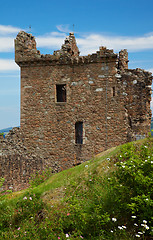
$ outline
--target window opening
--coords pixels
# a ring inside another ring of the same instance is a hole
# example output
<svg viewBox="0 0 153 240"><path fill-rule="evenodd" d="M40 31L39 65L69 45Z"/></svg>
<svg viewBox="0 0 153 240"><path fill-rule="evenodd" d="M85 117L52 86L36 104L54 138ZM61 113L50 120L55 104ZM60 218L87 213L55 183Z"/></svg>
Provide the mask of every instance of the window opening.
<svg viewBox="0 0 153 240"><path fill-rule="evenodd" d="M59 84L61 85L56 85L56 94L57 102L66 102L66 84Z"/></svg>
<svg viewBox="0 0 153 240"><path fill-rule="evenodd" d="M130 117L128 117L129 123L129 125L132 129L132 121Z"/></svg>
<svg viewBox="0 0 153 240"><path fill-rule="evenodd" d="M116 94L115 91L115 87L113 87L112 89L113 95L114 98Z"/></svg>
<svg viewBox="0 0 153 240"><path fill-rule="evenodd" d="M76 122L75 125L75 143L78 144L83 144L83 122Z"/></svg>

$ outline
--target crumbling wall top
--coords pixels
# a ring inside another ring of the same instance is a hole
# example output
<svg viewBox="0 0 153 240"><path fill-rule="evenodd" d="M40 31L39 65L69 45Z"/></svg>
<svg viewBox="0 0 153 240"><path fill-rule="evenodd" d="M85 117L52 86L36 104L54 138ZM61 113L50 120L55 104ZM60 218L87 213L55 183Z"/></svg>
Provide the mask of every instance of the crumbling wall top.
<svg viewBox="0 0 153 240"><path fill-rule="evenodd" d="M100 47L100 50L95 53L91 54L87 56L79 56L79 50L77 46L75 38L74 33L70 33L68 37L65 40L65 41L60 50L54 51L54 55L48 54L44 55L39 53L41 52L37 50L35 38L30 34L23 31L22 31L20 32L19 32L15 40L15 62L20 66L30 64L37 62L37 64L54 64L52 65L59 64L80 64L98 62L102 62L106 60L107 58L107 61L112 61L112 57L113 58L115 62L117 58L117 54L114 53L113 50L110 50L105 47Z"/></svg>
<svg viewBox="0 0 153 240"><path fill-rule="evenodd" d="M37 49L36 46L36 42L34 36L31 35L33 34L29 34L23 31L20 31L17 36L15 40L15 59L16 63L19 63L23 61L28 61L34 59L36 57L40 57L40 53Z"/></svg>
<svg viewBox="0 0 153 240"><path fill-rule="evenodd" d="M18 40L18 47L20 46L25 48L26 49L30 49L28 50L32 49L30 50L35 49L36 51L36 43L34 35L33 37L32 34L29 34L23 31L20 31L17 36L16 39L17 42Z"/></svg>
<svg viewBox="0 0 153 240"><path fill-rule="evenodd" d="M65 41L60 50L54 51L54 55L67 55L71 57L78 57L80 53L78 48L76 42L75 38L74 33L70 33L68 37L66 37Z"/></svg>
<svg viewBox="0 0 153 240"><path fill-rule="evenodd" d="M124 49L120 51L119 54L119 69L123 71L126 69L128 69L128 62L129 62L128 58L128 54L127 49Z"/></svg>

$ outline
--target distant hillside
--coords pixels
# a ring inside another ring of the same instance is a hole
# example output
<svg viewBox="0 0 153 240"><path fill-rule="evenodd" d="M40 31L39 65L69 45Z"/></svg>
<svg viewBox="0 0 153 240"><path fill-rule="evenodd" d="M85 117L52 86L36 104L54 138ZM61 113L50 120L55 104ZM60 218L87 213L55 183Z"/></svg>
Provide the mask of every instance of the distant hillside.
<svg viewBox="0 0 153 240"><path fill-rule="evenodd" d="M11 127L3 129L2 130L1 128L0 133L8 132L13 128Z"/></svg>
<svg viewBox="0 0 153 240"><path fill-rule="evenodd" d="M151 130L153 130L153 117L151 120Z"/></svg>
<svg viewBox="0 0 153 240"><path fill-rule="evenodd" d="M1 129L0 132L1 133L7 134L10 130L12 130L13 127L8 127L10 128ZM19 127L19 126L18 125L18 127Z"/></svg>

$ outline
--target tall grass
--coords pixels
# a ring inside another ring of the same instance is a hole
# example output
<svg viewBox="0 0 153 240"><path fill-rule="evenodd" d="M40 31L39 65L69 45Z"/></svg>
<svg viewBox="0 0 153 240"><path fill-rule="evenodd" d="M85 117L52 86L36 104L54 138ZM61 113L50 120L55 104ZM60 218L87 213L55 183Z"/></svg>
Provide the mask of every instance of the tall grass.
<svg viewBox="0 0 153 240"><path fill-rule="evenodd" d="M152 239L153 226L153 191L152 187L153 179L153 142L152 137L141 141L129 143L100 155L93 159L76 167L51 176L44 182L39 185L37 184L42 181L43 177L37 175L35 180L33 179L31 187L25 191L19 193L9 195L1 198L0 207L0 239L88 239L122 240L143 239Z"/></svg>

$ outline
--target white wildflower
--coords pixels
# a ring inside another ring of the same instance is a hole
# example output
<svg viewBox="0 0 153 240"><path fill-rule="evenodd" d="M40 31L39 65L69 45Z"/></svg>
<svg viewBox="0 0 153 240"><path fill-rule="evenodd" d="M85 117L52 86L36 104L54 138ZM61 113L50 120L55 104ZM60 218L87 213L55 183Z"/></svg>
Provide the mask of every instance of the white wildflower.
<svg viewBox="0 0 153 240"><path fill-rule="evenodd" d="M115 222L118 220L116 218L112 218L112 221Z"/></svg>
<svg viewBox="0 0 153 240"><path fill-rule="evenodd" d="M145 220L143 220L143 223L147 224L147 221Z"/></svg>
<svg viewBox="0 0 153 240"><path fill-rule="evenodd" d="M149 226L145 225L144 228L145 226L146 230L149 230Z"/></svg>
<svg viewBox="0 0 153 240"><path fill-rule="evenodd" d="M120 226L117 227L121 230L122 230L124 229Z"/></svg>

